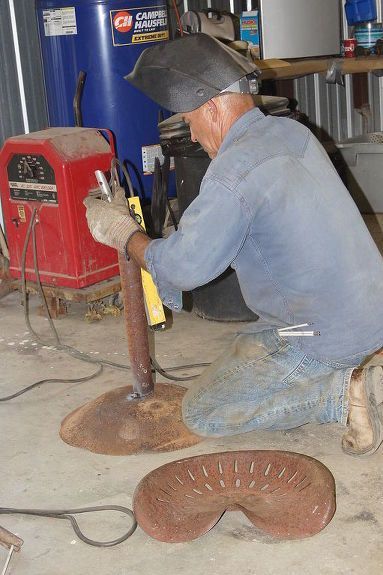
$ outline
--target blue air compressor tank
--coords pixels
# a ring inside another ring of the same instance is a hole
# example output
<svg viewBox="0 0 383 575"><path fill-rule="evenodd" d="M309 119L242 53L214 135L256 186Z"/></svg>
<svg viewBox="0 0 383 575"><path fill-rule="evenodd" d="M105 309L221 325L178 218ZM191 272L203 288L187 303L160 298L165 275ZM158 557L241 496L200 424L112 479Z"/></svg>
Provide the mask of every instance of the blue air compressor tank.
<svg viewBox="0 0 383 575"><path fill-rule="evenodd" d="M160 152L158 129L159 107L122 78L132 70L136 61L143 50L154 42L167 41L169 37L166 0L37 0L36 4L50 126L75 126L73 102L80 71L86 74L81 101L82 124L86 127L109 128L115 134L118 157L127 164L134 188L145 197L150 198L153 180L151 173L155 158Z"/></svg>

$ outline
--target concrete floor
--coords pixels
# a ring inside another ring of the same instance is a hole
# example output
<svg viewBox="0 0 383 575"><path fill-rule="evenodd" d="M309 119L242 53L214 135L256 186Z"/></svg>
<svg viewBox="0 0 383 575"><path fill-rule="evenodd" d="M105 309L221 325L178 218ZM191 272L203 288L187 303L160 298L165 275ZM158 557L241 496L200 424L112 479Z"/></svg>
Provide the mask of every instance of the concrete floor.
<svg viewBox="0 0 383 575"><path fill-rule="evenodd" d="M274 575L284 572L294 575L319 575L381 574L383 570L383 503L382 450L368 459L360 460L344 455L339 445L343 430L339 425L309 426L287 432L254 432L231 438L206 440L191 448L165 454L144 454L122 457L98 455L68 446L58 436L61 420L73 409L111 389L131 383L129 373L106 368L98 379L80 384L47 384L12 401L0 405L1 453L0 506L24 508L62 508L114 504L131 507L133 490L141 478L154 468L176 459L204 453L241 449L280 449L300 452L317 458L329 468L335 477L337 489L337 511L331 523L319 534L309 539L289 542L272 542L262 539L242 513L229 513L206 535L190 543L176 544L161 543L150 538L139 528L128 541L114 548L93 548L79 541L67 522L50 519L6 515L0 519L0 524L19 535L25 542L21 552L13 556L8 575L82 575L93 573L108 575L130 575L182 573L232 575ZM19 293L14 293L0 300L0 350L1 356L0 395L4 396L39 379L60 376L68 378L90 374L93 368L60 352L37 345L27 333ZM213 360L230 340L239 324L208 322L188 312L174 316L171 328L156 335L156 357L164 367ZM128 361L123 319L107 316L101 321L90 323L84 321L85 306L71 306L69 315L56 323L63 341L95 356L122 362ZM100 515L84 518L80 522L89 536L101 539L115 538L125 530L126 522L117 515ZM33 326L45 337L49 336L48 322L37 313L38 299L34 295L31 307ZM7 554L0 548L0 567Z"/></svg>

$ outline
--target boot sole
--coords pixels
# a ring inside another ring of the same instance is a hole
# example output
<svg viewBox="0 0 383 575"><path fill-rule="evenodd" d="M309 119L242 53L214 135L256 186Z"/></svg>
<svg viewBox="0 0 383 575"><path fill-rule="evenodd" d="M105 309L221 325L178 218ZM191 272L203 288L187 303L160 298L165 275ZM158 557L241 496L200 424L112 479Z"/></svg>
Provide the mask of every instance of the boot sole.
<svg viewBox="0 0 383 575"><path fill-rule="evenodd" d="M383 441L383 368L380 366L376 366L367 374L365 384L365 390L367 402L367 410L373 431L373 441L369 447L362 451L355 451L351 448L343 447L343 451L349 455L361 457L370 455L377 451L377 450Z"/></svg>

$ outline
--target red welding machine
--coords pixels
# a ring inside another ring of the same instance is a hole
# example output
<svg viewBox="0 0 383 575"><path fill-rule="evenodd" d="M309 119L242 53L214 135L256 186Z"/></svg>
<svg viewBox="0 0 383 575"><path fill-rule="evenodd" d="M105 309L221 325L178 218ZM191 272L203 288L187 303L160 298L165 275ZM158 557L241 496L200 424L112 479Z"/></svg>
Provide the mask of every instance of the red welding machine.
<svg viewBox="0 0 383 575"><path fill-rule="evenodd" d="M10 254L10 275L15 278L21 278L22 253L33 209L37 208L36 240L37 260L41 282L55 286L82 288L118 275L119 271L116 251L93 240L87 225L83 200L90 190L97 187L94 170L109 171L114 152L113 137L109 131L90 128L51 128L41 131L9 138L5 143L0 153L0 187L3 214ZM29 244L26 256L25 274L27 280L36 281L32 248ZM107 134L108 140L104 137L103 132Z"/></svg>

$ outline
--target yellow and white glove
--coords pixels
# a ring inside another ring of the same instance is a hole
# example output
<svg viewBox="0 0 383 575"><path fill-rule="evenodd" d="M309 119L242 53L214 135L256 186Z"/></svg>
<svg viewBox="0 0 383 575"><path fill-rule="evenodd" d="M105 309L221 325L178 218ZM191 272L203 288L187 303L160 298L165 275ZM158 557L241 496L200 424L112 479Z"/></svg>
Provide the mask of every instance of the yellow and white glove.
<svg viewBox="0 0 383 575"><path fill-rule="evenodd" d="M89 196L85 198L83 202L86 207L86 216L90 232L95 240L118 250L120 253L125 254L127 244L133 234L139 231L144 233L143 229L131 215L124 193L123 189L119 188L113 200L109 203L101 199Z"/></svg>

